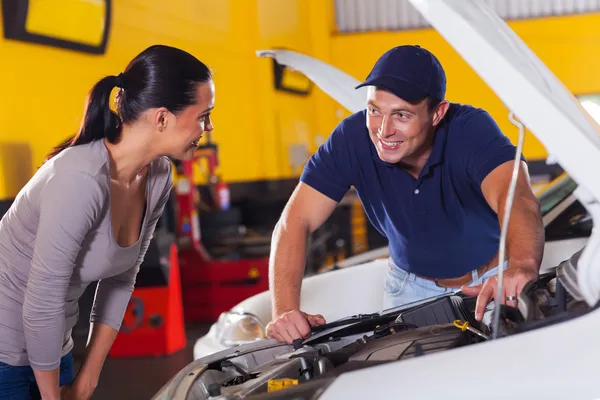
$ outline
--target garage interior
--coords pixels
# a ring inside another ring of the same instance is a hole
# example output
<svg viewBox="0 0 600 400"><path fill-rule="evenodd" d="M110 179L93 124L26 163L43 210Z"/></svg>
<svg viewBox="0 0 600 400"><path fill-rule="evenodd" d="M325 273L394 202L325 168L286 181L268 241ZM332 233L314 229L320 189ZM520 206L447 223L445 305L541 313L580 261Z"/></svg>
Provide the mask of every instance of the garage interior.
<svg viewBox="0 0 600 400"><path fill-rule="evenodd" d="M0 215L6 213L25 184L32 177L48 152L78 129L83 110L81 104L91 85L104 75L118 73L128 61L143 48L158 43L181 47L211 64L217 89L217 105L213 114L215 130L204 137L192 161L172 160L174 186L139 273L122 327L106 361L93 399L151 399L169 380L194 360L194 344L207 334L223 313L253 296L269 290L269 262L273 229L295 189L308 158L317 151L332 131L350 112L320 89L306 75L267 57L256 57L260 50L289 50L316 58L362 81L383 51L401 44L417 44L439 55L449 80L447 98L456 103L471 104L486 109L514 144L518 134L507 117L507 106L407 0L172 0L167 7L159 0L97 0L92 7L84 1L60 1L60 6L24 0L1 0L0 43L0 111L6 118L0 129ZM555 0L481 0L493 8L594 116L600 118L600 54L597 50L600 39L600 1ZM350 190L327 221L309 237L305 278L341 269L344 260L386 247L389 241L369 223L356 191ZM529 135L523 149L534 188L541 188L560 177L565 172L533 135ZM96 286L95 282L89 285L79 301L79 319L73 331L75 371L83 358ZM552 233L561 238L568 226L570 237L580 238L589 235L592 229L585 209L571 207Z"/></svg>

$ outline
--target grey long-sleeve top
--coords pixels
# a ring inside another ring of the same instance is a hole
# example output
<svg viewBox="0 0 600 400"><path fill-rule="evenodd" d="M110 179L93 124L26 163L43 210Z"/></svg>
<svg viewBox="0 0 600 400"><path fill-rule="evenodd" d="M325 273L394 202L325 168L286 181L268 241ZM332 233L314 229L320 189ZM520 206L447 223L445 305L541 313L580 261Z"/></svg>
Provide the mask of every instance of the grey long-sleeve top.
<svg viewBox="0 0 600 400"><path fill-rule="evenodd" d="M44 164L18 194L12 206L0 222L0 361L13 366L30 365L35 369L51 370L59 366L60 358L73 348L71 331L78 319L78 300L90 283L99 281L90 320L119 329L134 286L136 276L144 257L155 228L172 188L171 164L167 157L159 158L149 165L147 181L147 205L139 240L130 247L120 247L113 236L109 195L110 188L109 155L103 140L66 149L57 156Z"/></svg>

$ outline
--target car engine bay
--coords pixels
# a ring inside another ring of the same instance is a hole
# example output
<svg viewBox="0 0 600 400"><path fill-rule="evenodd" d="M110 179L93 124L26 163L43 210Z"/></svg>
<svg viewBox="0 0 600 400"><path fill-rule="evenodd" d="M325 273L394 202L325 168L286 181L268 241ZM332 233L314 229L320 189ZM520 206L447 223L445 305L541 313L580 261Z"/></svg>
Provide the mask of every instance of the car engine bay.
<svg viewBox="0 0 600 400"><path fill-rule="evenodd" d="M297 340L293 346L266 340L253 343L265 345L245 349L243 345L229 355L206 363L201 369L188 373L192 379L185 399L235 399L264 400L289 398L300 399L317 399L339 375L350 371L413 358L481 343L491 339L491 309L480 323L473 318L477 299L459 293L443 296L373 314L358 315L315 327L311 336L303 342ZM556 272L541 275L537 281L529 283L521 292L518 309L501 304L497 339L569 320L590 311L590 307L584 302L571 296L557 277Z"/></svg>

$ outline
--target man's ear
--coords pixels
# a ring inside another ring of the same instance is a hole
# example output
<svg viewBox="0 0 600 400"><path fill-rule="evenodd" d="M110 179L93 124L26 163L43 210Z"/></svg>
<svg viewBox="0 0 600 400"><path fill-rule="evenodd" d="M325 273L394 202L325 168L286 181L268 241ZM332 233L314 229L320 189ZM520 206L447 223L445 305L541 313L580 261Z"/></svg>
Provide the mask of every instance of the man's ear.
<svg viewBox="0 0 600 400"><path fill-rule="evenodd" d="M449 108L449 102L446 100L444 100L438 104L435 109L433 115L433 126L437 126L442 120L446 114Z"/></svg>

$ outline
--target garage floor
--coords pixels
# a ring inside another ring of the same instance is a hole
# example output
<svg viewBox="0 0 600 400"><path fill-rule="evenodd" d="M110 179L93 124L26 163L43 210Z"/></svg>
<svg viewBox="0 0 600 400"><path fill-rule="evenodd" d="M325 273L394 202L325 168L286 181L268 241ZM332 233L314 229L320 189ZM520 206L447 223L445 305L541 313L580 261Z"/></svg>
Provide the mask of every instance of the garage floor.
<svg viewBox="0 0 600 400"><path fill-rule="evenodd" d="M210 324L186 326L187 340L187 348L170 356L162 357L151 357L108 359L105 363L98 387L91 400L118 400L122 399L133 400L148 400L170 379L181 369L194 360L192 350L196 340L208 332ZM74 371L78 370L83 354L86 336L80 334L73 337L75 344L75 348L73 352L76 364Z"/></svg>

